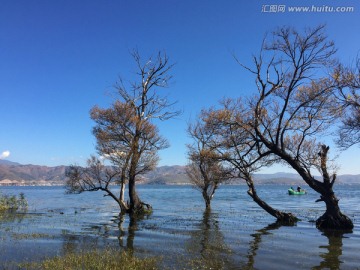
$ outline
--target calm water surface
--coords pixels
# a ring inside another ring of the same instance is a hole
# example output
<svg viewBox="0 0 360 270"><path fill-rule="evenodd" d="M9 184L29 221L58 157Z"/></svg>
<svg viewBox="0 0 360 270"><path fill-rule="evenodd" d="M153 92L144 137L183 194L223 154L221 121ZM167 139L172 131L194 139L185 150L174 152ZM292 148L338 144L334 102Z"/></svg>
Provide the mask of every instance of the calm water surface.
<svg viewBox="0 0 360 270"><path fill-rule="evenodd" d="M162 256L161 268L186 269L193 267L219 269L360 269L360 185L338 185L335 189L340 202L341 209L353 220L355 227L352 233L323 233L316 229L314 222L324 211L324 204L314 202L319 196L311 190L304 196L287 196L287 186L275 185L258 186L259 195L270 204L276 208L294 213L301 219L295 226L277 226L274 219L252 202L246 193L246 186L222 186L217 192L212 202L212 212L205 212L200 192L186 186L139 186L138 191L142 200L153 205L154 211L151 216L135 221L126 216L124 220L119 221L117 205L108 197L99 192L90 192L77 195L67 195L62 187L1 187L0 191L7 194L25 193L29 206L27 213L1 216L0 221L0 264L4 269L13 268L16 263L27 261L35 261L69 252L108 247L120 249L131 249L139 256Z"/></svg>

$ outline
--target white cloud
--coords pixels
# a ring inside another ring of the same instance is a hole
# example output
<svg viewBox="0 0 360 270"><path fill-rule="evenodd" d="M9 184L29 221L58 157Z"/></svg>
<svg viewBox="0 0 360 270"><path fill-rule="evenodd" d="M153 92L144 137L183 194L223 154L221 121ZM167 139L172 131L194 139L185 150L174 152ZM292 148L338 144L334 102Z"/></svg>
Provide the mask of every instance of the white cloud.
<svg viewBox="0 0 360 270"><path fill-rule="evenodd" d="M10 156L10 151L7 150L7 151L2 152L0 156L0 159L4 159Z"/></svg>
<svg viewBox="0 0 360 270"><path fill-rule="evenodd" d="M103 159L117 158L121 157L125 157L126 155L126 153L122 151L118 151L108 154L104 154L104 155L100 157Z"/></svg>

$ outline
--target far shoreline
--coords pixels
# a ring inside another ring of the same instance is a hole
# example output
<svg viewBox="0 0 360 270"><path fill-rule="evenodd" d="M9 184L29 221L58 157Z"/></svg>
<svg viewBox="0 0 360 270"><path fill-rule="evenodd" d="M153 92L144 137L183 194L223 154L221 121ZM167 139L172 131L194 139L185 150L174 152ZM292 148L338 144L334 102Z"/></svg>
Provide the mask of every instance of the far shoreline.
<svg viewBox="0 0 360 270"><path fill-rule="evenodd" d="M0 180L0 187L62 187L66 188L66 185L62 183L7 183L9 182L3 183L2 184ZM258 182L257 181L256 186L267 186L272 185L287 186L291 186L300 185L307 186L306 183L305 183L298 181L291 182L287 183L282 182L278 183L274 182L269 182L263 181L265 182ZM138 186L189 186L193 186L193 184L189 183L139 183ZM221 185L225 186L246 186L246 182L238 182L234 183L227 183ZM340 182L335 185L349 185L347 186L356 185L360 185L360 182L352 182L348 183L344 182ZM118 186L114 184L113 187L118 187Z"/></svg>

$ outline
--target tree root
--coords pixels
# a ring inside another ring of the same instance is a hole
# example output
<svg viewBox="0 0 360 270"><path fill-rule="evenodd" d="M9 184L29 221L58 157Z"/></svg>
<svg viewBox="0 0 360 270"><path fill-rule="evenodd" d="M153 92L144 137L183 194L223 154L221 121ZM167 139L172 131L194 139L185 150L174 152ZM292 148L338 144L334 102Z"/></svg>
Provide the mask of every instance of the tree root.
<svg viewBox="0 0 360 270"><path fill-rule="evenodd" d="M132 208L134 209L129 208L126 212L134 216L140 216L149 215L151 214L153 210L151 205L143 202L139 202L141 203L137 205L137 207Z"/></svg>
<svg viewBox="0 0 360 270"><path fill-rule="evenodd" d="M354 227L353 223L350 218L347 217L347 216L340 213L339 215L335 215L335 216L328 213L326 213L316 220L316 227L321 230L337 230L352 231L353 227Z"/></svg>
<svg viewBox="0 0 360 270"><path fill-rule="evenodd" d="M291 213L279 212L277 216L277 222L283 225L294 225L299 219Z"/></svg>

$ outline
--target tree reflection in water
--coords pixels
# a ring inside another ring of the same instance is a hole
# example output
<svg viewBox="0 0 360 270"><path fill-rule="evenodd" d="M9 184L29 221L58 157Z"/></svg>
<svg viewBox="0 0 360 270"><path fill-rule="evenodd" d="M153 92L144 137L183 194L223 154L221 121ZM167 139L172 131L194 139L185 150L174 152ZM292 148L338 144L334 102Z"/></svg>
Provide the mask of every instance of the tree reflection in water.
<svg viewBox="0 0 360 270"><path fill-rule="evenodd" d="M340 258L342 254L343 238L345 232L337 231L324 231L322 234L328 238L328 245L323 246L319 246L319 248L324 250L326 252L319 254L322 259L321 263L317 266L314 266L312 269L316 270L321 269L331 269L329 270L341 269L341 264L343 263L340 259Z"/></svg>
<svg viewBox="0 0 360 270"><path fill-rule="evenodd" d="M249 244L249 251L247 257L248 260L246 264L243 268L244 269L254 269L254 265L256 261L255 259L261 242L262 242L262 237L265 235L269 235L273 234L269 231L273 231L278 229L283 226L293 226L295 225L284 224L281 222L275 222L261 229L256 231L255 233L250 235L253 237L253 242L252 240Z"/></svg>
<svg viewBox="0 0 360 270"><path fill-rule="evenodd" d="M120 247L124 247L124 238L126 234L126 232L123 225L124 225L125 217L125 215L120 213L119 215L119 219L117 223L118 224L119 234L118 236L119 244Z"/></svg>
<svg viewBox="0 0 360 270"><path fill-rule="evenodd" d="M202 217L196 227L189 231L190 238L185 245L185 253L163 259L163 263L168 264L176 268L181 266L181 269L256 269L258 263L266 263L261 259L262 255L258 251L267 246L268 235L277 234L281 234L284 232L274 232L284 226L289 226L278 222L272 223L261 229L257 230L251 235L251 239L246 246L247 251L247 255L239 260L235 251L230 248L226 243L224 234L221 230L221 223L219 223L219 214L211 212L211 210L205 210ZM124 249L131 253L137 250L134 246L135 236L141 222L146 217L137 217L125 215L113 219L113 225L101 224L101 231L97 236L102 235L103 237L78 236L80 239L73 238L68 235L64 235L64 248L63 253L76 250L76 244L80 244L80 248L85 246L89 247L90 243L96 247L103 247L108 244L108 237L117 237L119 249ZM342 264L341 260L344 232L324 232L323 235L328 239L328 245L323 245L315 244L314 247L319 246L320 252L313 257L307 263L308 269L341 269ZM165 257L169 256L167 250L163 250ZM113 228L103 228L110 225ZM316 265L319 261L320 257L320 263ZM114 226L117 227L114 231Z"/></svg>
<svg viewBox="0 0 360 270"><path fill-rule="evenodd" d="M130 214L129 217L128 233L127 242L126 248L130 251L133 251L134 247L135 232L138 230L137 223L139 217L135 217L134 215ZM141 217L140 219L142 219Z"/></svg>
<svg viewBox="0 0 360 270"><path fill-rule="evenodd" d="M193 269L232 269L236 268L234 264L230 261L230 255L232 252L230 248L226 246L225 242L224 237L220 229L216 214L212 213L210 209L206 209L204 212L202 221L199 225L198 230L191 231L191 237L187 245L187 250L188 254L196 255L194 256L196 257L189 261L190 267Z"/></svg>
<svg viewBox="0 0 360 270"><path fill-rule="evenodd" d="M322 234L327 237L328 241L328 245L323 246L319 246L319 248L325 251L319 255L322 260L318 266L311 267L313 270L328 269L333 270L337 269L341 269L341 264L343 263L340 259L342 252L342 242L343 236L345 232L337 231L326 231ZM243 269L254 269L254 265L256 261L257 252L262 241L263 236L273 234L269 231L274 231L285 225L277 222L269 225L261 229L256 231L256 233L252 234L253 240L249 245L248 260L247 264Z"/></svg>
<svg viewBox="0 0 360 270"><path fill-rule="evenodd" d="M138 229L138 222L143 220L147 218L151 215L135 215L131 214L127 215L125 214L121 214L119 215L118 224L119 233L118 237L119 241L119 246L122 248L126 248L128 251L132 252L134 249L134 241L136 232ZM124 226L126 218L128 216L129 220L127 231L127 233L124 227ZM126 244L124 244L125 237L127 234L126 240Z"/></svg>
<svg viewBox="0 0 360 270"><path fill-rule="evenodd" d="M65 230L62 231L61 236L63 244L61 254L73 253L79 251L109 247L116 249L125 249L132 253L134 249L134 244L135 234L138 229L137 222L145 217L136 217L129 215L120 214L119 216L115 216L112 220L113 223L109 223L97 225L92 225L86 228L86 233L78 235ZM114 238L115 236L118 240L118 244L113 243L109 238ZM129 218L128 225L125 220Z"/></svg>

